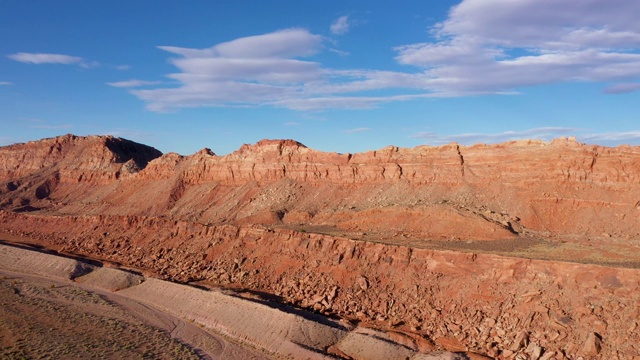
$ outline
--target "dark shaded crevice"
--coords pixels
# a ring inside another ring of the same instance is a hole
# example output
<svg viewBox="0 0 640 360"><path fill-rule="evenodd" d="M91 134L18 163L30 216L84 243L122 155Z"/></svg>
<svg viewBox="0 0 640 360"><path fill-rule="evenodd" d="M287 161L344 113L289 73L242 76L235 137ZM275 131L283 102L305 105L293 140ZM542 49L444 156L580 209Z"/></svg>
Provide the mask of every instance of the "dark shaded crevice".
<svg viewBox="0 0 640 360"><path fill-rule="evenodd" d="M458 155L460 159L461 175L464 176L465 174L465 167L464 169L465 161L463 155L461 154L460 147L459 145L456 145L456 150Z"/></svg>
<svg viewBox="0 0 640 360"><path fill-rule="evenodd" d="M150 161L151 161L162 156L162 152L152 147L134 142L126 139L108 137L105 140L105 145L115 156L116 163L125 163L131 160L135 163L138 171L144 169Z"/></svg>
<svg viewBox="0 0 640 360"><path fill-rule="evenodd" d="M592 160L589 169L590 167L590 172L593 172L594 166L595 166L599 155L597 151L598 150L594 148L592 156Z"/></svg>
<svg viewBox="0 0 640 360"><path fill-rule="evenodd" d="M14 191L18 189L19 185L19 183L16 183L12 181L6 184L6 189L9 191Z"/></svg>

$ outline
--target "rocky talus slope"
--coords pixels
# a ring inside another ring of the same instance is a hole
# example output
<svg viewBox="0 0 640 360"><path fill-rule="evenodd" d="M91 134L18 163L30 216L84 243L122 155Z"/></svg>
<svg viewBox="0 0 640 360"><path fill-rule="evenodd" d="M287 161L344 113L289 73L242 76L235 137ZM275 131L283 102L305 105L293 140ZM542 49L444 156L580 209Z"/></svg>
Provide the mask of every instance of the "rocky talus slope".
<svg viewBox="0 0 640 360"><path fill-rule="evenodd" d="M592 147L564 138L552 142L526 141L492 145L424 147L405 149L394 147L358 154L321 153L289 140L265 140L221 157L206 149L187 157L171 153L162 155L152 148L112 137L81 137L68 136L0 148L0 228L7 237L21 236L68 253L76 253L135 267L169 280L231 287L272 296L287 303L384 331L412 349L466 351L472 356L505 359L632 359L640 357L638 324L640 296L640 224L640 147Z"/></svg>

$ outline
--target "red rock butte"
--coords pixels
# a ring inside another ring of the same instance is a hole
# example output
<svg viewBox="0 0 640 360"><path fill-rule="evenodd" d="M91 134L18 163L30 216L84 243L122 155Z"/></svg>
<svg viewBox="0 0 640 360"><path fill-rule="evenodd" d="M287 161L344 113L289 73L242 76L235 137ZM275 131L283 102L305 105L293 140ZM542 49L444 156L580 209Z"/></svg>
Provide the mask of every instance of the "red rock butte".
<svg viewBox="0 0 640 360"><path fill-rule="evenodd" d="M437 348L509 359L521 354L538 359L639 357L638 312L640 251L640 147L620 146L615 148L583 144L564 138L551 141L516 141L493 145L394 147L354 154L329 153L313 150L294 140L264 140L220 157L206 148L192 155L164 154L151 147L110 136L66 136L0 147L0 230L6 238L21 239L61 251L132 266L168 280L235 287L275 295L288 304L407 335L415 346L416 336Z"/></svg>

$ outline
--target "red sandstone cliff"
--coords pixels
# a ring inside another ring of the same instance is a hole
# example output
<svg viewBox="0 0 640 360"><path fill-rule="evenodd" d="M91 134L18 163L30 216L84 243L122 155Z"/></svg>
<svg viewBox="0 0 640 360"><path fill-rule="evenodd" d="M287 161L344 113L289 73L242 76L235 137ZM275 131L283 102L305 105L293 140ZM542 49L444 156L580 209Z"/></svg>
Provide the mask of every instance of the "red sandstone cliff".
<svg viewBox="0 0 640 360"><path fill-rule="evenodd" d="M640 237L640 227L635 220L640 207L640 148L624 146L609 148L582 144L564 138L552 142L522 141L493 145L458 146L454 144L437 147L422 146L410 149L392 147L356 154L320 153L292 140L264 140L225 156L217 156L207 149L190 156L169 153L162 156L154 149L113 137L79 137L67 136L0 148L0 178L3 183L0 201L3 209L15 209L27 205L63 214L96 214L162 216L213 224L257 224L295 227L314 226L355 236L420 239L506 239L528 233L546 237L557 235L632 239Z"/></svg>
<svg viewBox="0 0 640 360"><path fill-rule="evenodd" d="M107 185L137 172L146 166L149 161L162 155L159 151L151 147L111 136L100 136L80 137L69 134L63 136L7 146L0 148L0 204L1 208L28 209L34 206L48 208L52 206L51 201L58 193L58 188L61 184L72 192L78 193L76 198L81 199L89 187Z"/></svg>
<svg viewBox="0 0 640 360"><path fill-rule="evenodd" d="M391 147L359 154L320 153L292 140L265 140L220 157L205 149L193 155L161 154L154 149L113 137L79 137L67 136L0 148L0 234L25 236L63 251L106 259L142 269L171 280L204 282L239 287L281 296L282 300L310 309L426 337L426 346L481 352L500 359L535 354L540 358L638 358L638 270L539 260L535 258L639 267L640 226L637 220L640 209L640 147L610 148L581 144L571 140L509 142L496 145L421 147L406 149ZM466 253L439 250L463 249ZM482 253L497 252L508 257Z"/></svg>

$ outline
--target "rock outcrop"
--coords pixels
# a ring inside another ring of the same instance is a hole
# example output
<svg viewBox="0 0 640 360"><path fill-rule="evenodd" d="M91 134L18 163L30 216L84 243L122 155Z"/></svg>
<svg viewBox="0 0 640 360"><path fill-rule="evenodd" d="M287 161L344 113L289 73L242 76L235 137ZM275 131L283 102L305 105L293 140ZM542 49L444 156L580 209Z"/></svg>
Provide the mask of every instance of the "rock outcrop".
<svg viewBox="0 0 640 360"><path fill-rule="evenodd" d="M137 172L144 168L148 162L163 154L154 148L127 140L108 136L98 136L80 137L69 134L63 136L7 146L0 148L0 180L14 180L27 176L32 176L39 173L56 170L59 175L59 181L76 183L87 182L98 184L108 183L119 179L121 175L129 174Z"/></svg>
<svg viewBox="0 0 640 360"><path fill-rule="evenodd" d="M236 287L276 296L283 302L378 328L414 350L420 346L451 351L467 351L499 358L631 358L640 356L636 328L640 258L637 250L640 245L640 147L623 146L612 148L581 144L569 138L551 142L522 141L493 145L422 147L410 149L391 147L358 154L320 153L292 140L264 140L221 157L206 149L192 155L161 154L154 149L113 137L81 137L67 136L0 148L0 231L7 236L22 236L47 247L125 264L169 280ZM335 347L336 355L352 356Z"/></svg>
<svg viewBox="0 0 640 360"><path fill-rule="evenodd" d="M50 208L56 204L50 200L61 194L75 194L78 199L85 195L88 189L113 183L136 173L145 167L149 161L162 155L159 151L151 147L111 136L98 136L80 137L68 134L64 136L8 146L0 147L0 207L26 211L42 208Z"/></svg>
<svg viewBox="0 0 640 360"><path fill-rule="evenodd" d="M224 156L217 156L207 149L187 157L171 153L163 155L153 149L124 140L110 137L84 137L67 136L0 148L0 207L6 209L44 209L63 214L94 214L162 216L210 224L258 224L299 228L311 226L329 228L348 236L365 236L375 240L393 238L451 240L510 239L529 233L545 237L556 236L605 237L640 240L640 228L635 220L640 209L640 148L625 146L610 148L580 144L570 139L559 139L552 142L522 141L493 145L421 147L409 149L393 147L357 154L320 153L292 140L264 140Z"/></svg>

